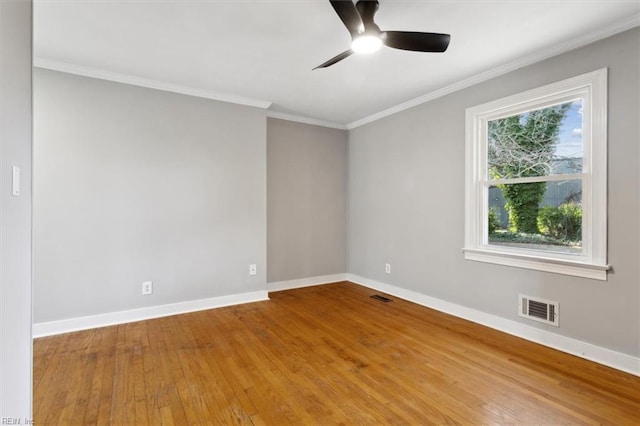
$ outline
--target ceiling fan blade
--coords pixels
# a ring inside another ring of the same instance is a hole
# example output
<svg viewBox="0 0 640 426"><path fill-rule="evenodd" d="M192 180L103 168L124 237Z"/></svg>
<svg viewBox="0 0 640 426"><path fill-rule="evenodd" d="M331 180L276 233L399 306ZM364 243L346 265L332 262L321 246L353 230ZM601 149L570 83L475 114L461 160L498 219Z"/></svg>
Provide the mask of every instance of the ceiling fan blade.
<svg viewBox="0 0 640 426"><path fill-rule="evenodd" d="M343 52L332 58L320 65L312 69L314 70L320 68L325 68L330 66L346 58L352 54L353 53L355 53L350 49L344 52Z"/></svg>
<svg viewBox="0 0 640 426"><path fill-rule="evenodd" d="M450 34L414 32L394 31L384 31L382 39L384 44L393 48L412 51L429 52L442 52L446 51L450 41Z"/></svg>
<svg viewBox="0 0 640 426"><path fill-rule="evenodd" d="M354 4L351 0L330 0L331 4L339 17L352 36L357 34L363 30L364 26L361 18Z"/></svg>
<svg viewBox="0 0 640 426"><path fill-rule="evenodd" d="M377 27L374 22L374 16L377 11L380 3L376 0L359 0L355 6L363 23L365 29L374 28L380 31Z"/></svg>

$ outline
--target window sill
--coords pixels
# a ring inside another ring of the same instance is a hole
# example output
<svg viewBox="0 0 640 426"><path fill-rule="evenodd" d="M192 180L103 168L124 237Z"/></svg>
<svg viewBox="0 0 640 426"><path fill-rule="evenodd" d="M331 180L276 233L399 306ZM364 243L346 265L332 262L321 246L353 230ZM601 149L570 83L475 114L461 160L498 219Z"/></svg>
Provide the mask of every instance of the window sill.
<svg viewBox="0 0 640 426"><path fill-rule="evenodd" d="M463 248L465 259L469 260L489 263L535 270L598 280L607 281L607 271L611 270L611 265L603 265L593 264L570 260L540 257L536 256L503 252L499 251Z"/></svg>

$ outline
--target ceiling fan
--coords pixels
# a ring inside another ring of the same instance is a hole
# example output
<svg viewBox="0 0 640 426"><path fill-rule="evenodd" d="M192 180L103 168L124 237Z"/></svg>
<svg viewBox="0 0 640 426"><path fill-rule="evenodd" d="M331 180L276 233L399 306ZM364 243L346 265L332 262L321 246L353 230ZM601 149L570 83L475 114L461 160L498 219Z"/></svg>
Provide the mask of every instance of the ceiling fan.
<svg viewBox="0 0 640 426"><path fill-rule="evenodd" d="M445 52L450 42L450 34L397 31L382 31L375 23L373 18L379 7L379 2L375 0L359 0L355 4L350 0L330 0L331 4L339 17L351 34L352 40L351 48L328 60L314 69L329 67L355 53L370 53L377 50L383 45L398 49L423 52Z"/></svg>

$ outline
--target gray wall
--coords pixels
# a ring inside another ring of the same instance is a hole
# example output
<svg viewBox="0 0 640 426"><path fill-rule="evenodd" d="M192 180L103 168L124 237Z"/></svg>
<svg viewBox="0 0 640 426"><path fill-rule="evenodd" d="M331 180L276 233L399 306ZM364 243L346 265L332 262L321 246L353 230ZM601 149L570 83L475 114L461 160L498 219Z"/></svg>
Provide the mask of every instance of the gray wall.
<svg viewBox="0 0 640 426"><path fill-rule="evenodd" d="M273 282L335 274L346 273L347 131L339 130L270 118L267 123L267 202L268 282Z"/></svg>
<svg viewBox="0 0 640 426"><path fill-rule="evenodd" d="M32 374L31 303L31 215L32 211L31 190L31 122L31 107L32 1L10 1L2 0L0 4L0 230L0 418L31 418ZM14 165L21 168L21 193L19 197L12 196L12 169Z"/></svg>
<svg viewBox="0 0 640 426"><path fill-rule="evenodd" d="M640 183L638 172L640 44L640 29L634 29L586 47L569 52L424 104L351 131L349 146L349 272L520 322L635 356L640 355L639 249ZM461 249L464 242L465 108L598 69L609 66L609 261L615 270L605 282L463 260ZM550 327L517 317L518 293L560 301L560 328ZM384 274L384 262L392 263L392 275Z"/></svg>
<svg viewBox="0 0 640 426"><path fill-rule="evenodd" d="M44 70L36 69L34 75L34 308L35 323L254 291L266 290L266 119L264 110ZM141 282L153 280L155 292L150 296L141 296ZM249 277L247 266L251 263L258 264L258 276Z"/></svg>
<svg viewBox="0 0 640 426"><path fill-rule="evenodd" d="M638 173L640 30L636 29L460 91L348 132L336 130L266 118L261 110L41 70L37 70L35 84L35 321L39 322L265 289L265 283L349 272L636 356L640 355L640 237L640 177ZM603 67L609 67L609 259L615 271L603 282L463 260L464 220L464 116L465 108ZM518 292L560 301L561 327L557 329L519 318L516 313ZM142 298L139 285L145 280L154 280L155 295ZM247 264L258 263L259 277L247 277ZM392 275L384 274L384 263L392 263Z"/></svg>

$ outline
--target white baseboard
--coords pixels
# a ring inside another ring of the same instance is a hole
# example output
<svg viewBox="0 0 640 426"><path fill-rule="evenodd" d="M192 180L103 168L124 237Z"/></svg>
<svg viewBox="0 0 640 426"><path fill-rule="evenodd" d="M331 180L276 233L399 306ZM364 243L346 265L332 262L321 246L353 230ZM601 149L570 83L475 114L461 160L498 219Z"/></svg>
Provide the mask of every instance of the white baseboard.
<svg viewBox="0 0 640 426"><path fill-rule="evenodd" d="M347 274L346 280L379 291L464 319L537 343L635 375L640 377L640 358L635 357L544 330L533 327L514 321L476 310L392 285L379 282L353 274Z"/></svg>
<svg viewBox="0 0 640 426"><path fill-rule="evenodd" d="M410 290L366 278L353 274L337 274L300 279L268 283L267 288L269 292L285 290L344 281L349 281L391 295L522 338L635 375L640 377L640 358L618 352L490 314L432 297ZM34 338L161 317L239 304L269 300L267 291L252 292L136 309L34 324L33 331Z"/></svg>
<svg viewBox="0 0 640 426"><path fill-rule="evenodd" d="M328 275L299 279L267 283L267 288L269 292L273 292L293 289L324 284L338 282L347 280L347 274L335 274L331 275Z"/></svg>
<svg viewBox="0 0 640 426"><path fill-rule="evenodd" d="M108 313L33 324L32 334L34 338L47 336L88 329L132 322L179 314L260 301L269 300L267 290L251 292L196 300L148 307L131 310Z"/></svg>
<svg viewBox="0 0 640 426"><path fill-rule="evenodd" d="M183 302L108 313L33 324L32 333L34 338L42 337L76 331L126 323L197 311L260 301L268 300L268 292L292 289L337 282L346 280L346 274L336 274L285 281L267 283L267 291L259 291Z"/></svg>

